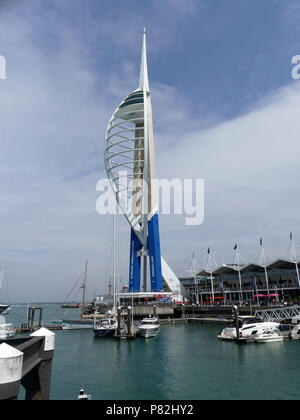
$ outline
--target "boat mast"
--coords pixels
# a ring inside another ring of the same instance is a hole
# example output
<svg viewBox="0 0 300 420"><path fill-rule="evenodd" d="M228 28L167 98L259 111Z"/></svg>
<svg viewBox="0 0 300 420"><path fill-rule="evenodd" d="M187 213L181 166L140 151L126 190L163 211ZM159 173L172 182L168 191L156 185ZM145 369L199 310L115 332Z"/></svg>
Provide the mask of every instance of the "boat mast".
<svg viewBox="0 0 300 420"><path fill-rule="evenodd" d="M85 302L86 288L87 272L88 264L88 260L86 260L85 270L84 281L83 285L82 286L83 291L83 295L81 307L81 319L83 319L85 308Z"/></svg>
<svg viewBox="0 0 300 420"><path fill-rule="evenodd" d="M114 213L113 218L113 283L113 312L116 313L116 216Z"/></svg>
<svg viewBox="0 0 300 420"><path fill-rule="evenodd" d="M213 264L211 252L211 248L209 246L208 251L208 255L207 272L210 273L211 290L212 296L212 302L213 304L215 300L214 285L213 268Z"/></svg>

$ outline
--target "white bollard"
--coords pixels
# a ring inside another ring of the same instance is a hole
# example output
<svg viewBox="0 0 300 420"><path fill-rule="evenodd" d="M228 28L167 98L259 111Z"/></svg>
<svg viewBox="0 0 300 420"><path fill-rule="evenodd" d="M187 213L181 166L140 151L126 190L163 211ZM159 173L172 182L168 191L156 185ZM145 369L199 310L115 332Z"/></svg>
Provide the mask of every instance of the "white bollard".
<svg viewBox="0 0 300 420"><path fill-rule="evenodd" d="M22 377L23 353L11 346L5 343L0 345L0 384L4 384L19 381Z"/></svg>
<svg viewBox="0 0 300 420"><path fill-rule="evenodd" d="M45 352L50 351L54 351L55 349L55 333L54 333L43 327L37 331L31 334L30 337L45 337L45 345L44 350Z"/></svg>
<svg viewBox="0 0 300 420"><path fill-rule="evenodd" d="M51 377L52 367L52 362L54 354L55 346L55 334L52 332L45 328L42 328L37 331L31 334L30 337L35 338L44 338L44 347L40 353L41 363L40 361L39 369L35 372L36 378L28 382L25 387L26 389L26 399L31 400L50 400Z"/></svg>
<svg viewBox="0 0 300 420"><path fill-rule="evenodd" d="M0 400L16 398L19 392L20 386L20 382L22 377L23 359L24 354L10 345L4 343L0 345Z"/></svg>

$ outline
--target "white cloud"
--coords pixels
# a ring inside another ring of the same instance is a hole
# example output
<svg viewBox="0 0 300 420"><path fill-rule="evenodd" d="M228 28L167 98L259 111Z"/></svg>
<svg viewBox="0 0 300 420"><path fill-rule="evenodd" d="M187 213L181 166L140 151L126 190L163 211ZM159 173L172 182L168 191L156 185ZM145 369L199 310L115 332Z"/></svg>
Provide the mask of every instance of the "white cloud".
<svg viewBox="0 0 300 420"><path fill-rule="evenodd" d="M256 254L259 238L264 235L274 256L282 256L288 245L288 237L290 229L295 229L299 236L299 217L300 200L297 193L300 174L299 164L300 146L299 140L300 128L297 106L300 99L300 85L296 83L267 98L248 114L231 121L219 124L212 128L178 135L172 148L163 148L163 142L168 143L168 139L160 138L158 161L159 165L158 174L163 176L189 178L204 178L206 187L206 219L202 226L192 231L177 223L176 233L181 245L191 256L194 248L207 249L208 245L216 248L218 254L230 258L232 245L237 241L244 245L243 253L250 260ZM164 217L162 226L166 225L168 234L165 239L171 248L176 235L168 236L172 227ZM173 261L178 271L183 269L175 262L177 258L173 257ZM218 261L222 263L222 256Z"/></svg>
<svg viewBox="0 0 300 420"><path fill-rule="evenodd" d="M135 49L142 44L137 36L141 22L137 20L117 45L117 33L112 32L117 50L110 53L112 62L118 55L118 68L114 71L102 59L106 51L102 44L110 30L115 29L118 21L108 20L104 26L99 28L88 13L86 17L92 32L84 36L54 8L50 9L44 16L28 8L25 17L14 13L8 14L0 27L0 39L5 40L5 54L8 62L7 80L0 83L0 183L1 205L0 212L1 234L0 257L6 259L12 300L63 299L83 269L85 257L89 257L89 289L91 295L103 286L111 237L110 219L97 216L95 207L97 198L96 183L103 175L103 139L108 121L119 102L135 88L138 80L139 62L133 62L123 54L120 65L121 48ZM235 242L240 241L247 255L254 249L260 236L264 236L275 256L285 249L284 236L293 227L297 233L299 222L299 200L297 196L299 173L298 165L300 132L298 110L300 96L298 84L293 84L268 98L245 116L204 129L198 128L210 126L217 116L191 118L190 101L173 87L151 80L158 172L160 178L204 178L206 182L206 222L197 228L185 227L183 218L175 216L161 218L163 252L171 266L181 275L189 265L193 250L206 250L208 245L215 249L221 262L224 254L227 259ZM119 271L126 282L129 250L129 228L121 217L118 224ZM183 10L181 4L173 1L172 13L192 13L195 2L189 3L190 9ZM99 44L86 45L87 37L99 39ZM173 37L170 32L157 48L161 48ZM152 39L151 45L159 45L158 40ZM162 38L163 28L155 35Z"/></svg>

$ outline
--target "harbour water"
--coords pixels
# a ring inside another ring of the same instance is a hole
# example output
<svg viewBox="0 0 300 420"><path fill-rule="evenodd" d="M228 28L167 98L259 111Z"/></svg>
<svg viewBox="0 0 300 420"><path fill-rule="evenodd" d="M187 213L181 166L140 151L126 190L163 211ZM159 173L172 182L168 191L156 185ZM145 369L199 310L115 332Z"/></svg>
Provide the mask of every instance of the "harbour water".
<svg viewBox="0 0 300 420"><path fill-rule="evenodd" d="M196 324L196 323L162 326L159 336L150 340L140 339L132 341L116 341L112 339L95 339L92 331L56 331L56 347L53 367L51 400L75 400L82 386L96 400L255 400L300 400L300 366L299 361L300 341L287 341L283 343L239 345L216 340L223 326ZM55 319L61 319L65 311L57 305L44 306L44 320L45 324L54 319L53 315L57 312ZM26 306L13 307L10 315L6 317L7 321L26 320ZM74 319L79 318L79 310L70 310L67 318Z"/></svg>

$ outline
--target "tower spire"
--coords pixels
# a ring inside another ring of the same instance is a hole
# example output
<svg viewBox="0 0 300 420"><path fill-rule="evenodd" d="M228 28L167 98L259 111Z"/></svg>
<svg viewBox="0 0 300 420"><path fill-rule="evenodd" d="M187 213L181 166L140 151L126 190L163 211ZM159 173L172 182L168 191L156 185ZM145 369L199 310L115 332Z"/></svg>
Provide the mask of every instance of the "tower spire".
<svg viewBox="0 0 300 420"><path fill-rule="evenodd" d="M146 37L146 30L144 27L143 35L143 39L142 56L141 65L140 76L139 89L142 90L145 88L148 92L149 90L149 82L148 75L147 60L147 56Z"/></svg>

